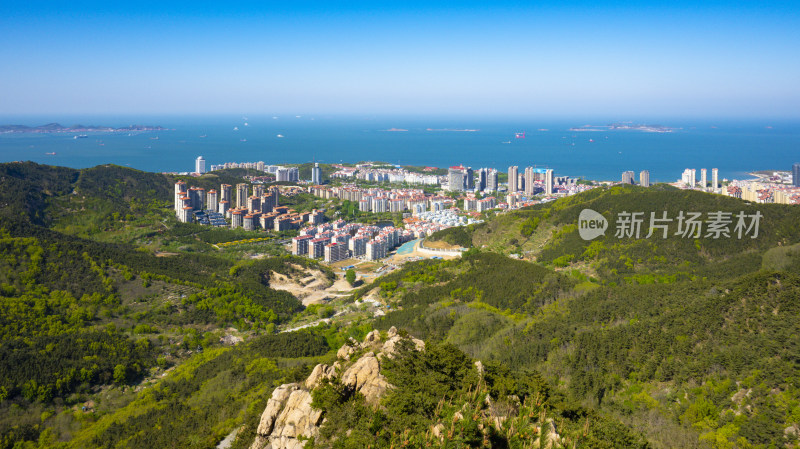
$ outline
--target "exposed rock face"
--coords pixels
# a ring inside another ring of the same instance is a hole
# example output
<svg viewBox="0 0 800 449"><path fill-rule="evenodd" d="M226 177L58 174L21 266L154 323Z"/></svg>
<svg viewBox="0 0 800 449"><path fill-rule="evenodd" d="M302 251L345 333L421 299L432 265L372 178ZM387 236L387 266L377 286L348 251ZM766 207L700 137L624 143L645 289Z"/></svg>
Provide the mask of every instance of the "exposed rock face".
<svg viewBox="0 0 800 449"><path fill-rule="evenodd" d="M380 339L381 341L380 332L376 330L373 330L373 331L367 334L362 344L362 347L367 347L371 345L380 341Z"/></svg>
<svg viewBox="0 0 800 449"><path fill-rule="evenodd" d="M267 435L271 433L275 420L292 391L298 390L298 384L284 384L274 390L272 396L268 401L267 406L263 412L257 432L259 434L263 434Z"/></svg>
<svg viewBox="0 0 800 449"><path fill-rule="evenodd" d="M351 341L341 347L337 352L338 361L332 365L318 364L303 383L284 384L274 390L261 417L256 437L250 449L299 449L304 447L306 439L315 438L324 419L323 412L312 407L312 391L325 379L337 379L353 391L362 393L369 404L377 407L386 391L392 387L380 371L381 365L380 360L384 357L392 357L403 337L399 336L396 329L392 327L389 331L389 338L383 345L381 335L377 330L369 333L361 343ZM350 361L351 356L358 351L370 348L378 352L368 352L354 361ZM409 338L416 350L424 350L424 341Z"/></svg>
<svg viewBox="0 0 800 449"><path fill-rule="evenodd" d="M312 371L308 378L305 382L305 387L310 390L316 388L323 379L330 379L334 377L336 373L336 367L330 366L323 364L318 364Z"/></svg>
<svg viewBox="0 0 800 449"><path fill-rule="evenodd" d="M371 351L360 358L343 373L341 380L343 384L360 392L364 395L368 403L375 405L378 404L382 396L390 386L383 375L380 372L380 363L377 357Z"/></svg>
<svg viewBox="0 0 800 449"><path fill-rule="evenodd" d="M312 398L310 392L306 390L295 390L290 395L286 402L285 406L276 419L272 434L270 435L272 448L283 447L289 448L296 447L301 447L305 444L296 439L301 436L306 437L313 437L317 435L321 419L322 411L313 409L311 406Z"/></svg>
<svg viewBox="0 0 800 449"><path fill-rule="evenodd" d="M352 354L356 352L356 348L354 344L344 344L337 352L337 359L348 360Z"/></svg>
<svg viewBox="0 0 800 449"><path fill-rule="evenodd" d="M382 350L383 355L392 359L397 351L397 345L404 339L398 333L396 328L394 326L389 329L387 334L389 338L383 345ZM414 344L416 350L421 351L425 350L425 345L423 341L412 337L409 337L410 341Z"/></svg>

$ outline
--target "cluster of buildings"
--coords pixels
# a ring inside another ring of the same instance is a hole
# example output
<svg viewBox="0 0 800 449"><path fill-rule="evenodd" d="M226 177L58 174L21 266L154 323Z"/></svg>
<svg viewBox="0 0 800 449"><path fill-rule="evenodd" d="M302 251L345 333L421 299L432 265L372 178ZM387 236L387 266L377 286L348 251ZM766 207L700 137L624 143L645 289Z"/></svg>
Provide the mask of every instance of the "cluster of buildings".
<svg viewBox="0 0 800 449"><path fill-rule="evenodd" d="M639 185L642 187L651 187L650 174L648 170L642 170L639 174ZM630 170L622 173L621 182L623 184L635 184L635 172Z"/></svg>
<svg viewBox="0 0 800 449"><path fill-rule="evenodd" d="M794 205L800 204L800 162L793 165L791 173L785 172L773 172L771 175L763 176L756 180L733 180L727 186L724 193L730 196L744 200L759 203L793 204Z"/></svg>
<svg viewBox="0 0 800 449"><path fill-rule="evenodd" d="M254 162L226 162L222 164L214 164L210 165L210 170L206 169L206 162L201 155L195 161L195 169L194 173L201 174L211 171L226 169L239 168L253 169L269 173L274 175L276 181L299 182L299 169L296 167L287 167L276 165L269 165L262 161ZM314 165L318 173L321 173L318 164ZM312 171L312 177L314 172ZM318 177L321 179L321 175Z"/></svg>
<svg viewBox="0 0 800 449"><path fill-rule="evenodd" d="M443 210L455 205L456 200L446 196L434 195L429 195L420 189L393 189L387 190L379 188L362 188L354 185L332 186L325 186L315 185L309 187L309 192L318 197L326 199L336 198L357 203L360 211L378 213L389 212L396 213L409 211L414 214L430 210Z"/></svg>
<svg viewBox="0 0 800 449"><path fill-rule="evenodd" d="M391 226L381 227L356 223L348 223L343 220L339 220L334 222L305 227L300 231L300 235L292 239L292 254L318 259L322 259L326 262L332 263L351 258L361 258L367 260L378 260L386 257L387 252L404 243L413 240L415 235L411 232Z"/></svg>
<svg viewBox="0 0 800 449"><path fill-rule="evenodd" d="M521 174L518 166L510 166L508 170L508 193L511 194L518 192L523 192L528 196L532 196L538 193L542 192L546 195L553 195L554 191L554 179L553 170L549 169L530 167L526 167Z"/></svg>
<svg viewBox="0 0 800 449"><path fill-rule="evenodd" d="M438 231L449 228L459 226L482 223L482 220L474 219L463 215L459 215L455 210L449 209L444 210L432 211L423 212L415 216L404 219L404 228L413 234L415 238L424 238Z"/></svg>
<svg viewBox="0 0 800 449"><path fill-rule="evenodd" d="M753 181L732 181L725 189L725 193L729 196L748 201L759 203L800 204L800 187L789 186L785 185L777 185Z"/></svg>
<svg viewBox="0 0 800 449"><path fill-rule="evenodd" d="M684 171L679 182L683 187L691 189L698 189L715 193L720 193L719 173L717 168L711 168L711 175L710 186L709 184L708 173L707 169L703 168L700 169L700 180L697 179L697 170L692 168L687 168Z"/></svg>
<svg viewBox="0 0 800 449"><path fill-rule="evenodd" d="M462 210L466 212L469 211L475 211L480 213L496 208L498 205L495 197L488 197L479 199L473 196L471 197L467 197L463 199L463 206Z"/></svg>
<svg viewBox="0 0 800 449"><path fill-rule="evenodd" d="M441 181L440 177L433 174L426 174L411 172L405 169L399 167L391 168L376 166L370 163L358 164L354 167L335 166L338 170L331 175L332 178L346 179L351 178L371 182L404 183L414 185L439 185Z"/></svg>
<svg viewBox="0 0 800 449"><path fill-rule="evenodd" d="M470 167L461 166L453 166L448 169L447 182L447 190L453 192L463 192L467 191L476 192L480 192L484 191L491 192L497 192L499 187L497 170L488 168L481 168L475 171Z"/></svg>
<svg viewBox="0 0 800 449"><path fill-rule="evenodd" d="M718 171L715 167L711 171L711 179L709 184L706 168L700 169L700 180L697 179L697 170L686 168L676 185L684 188L695 189L726 195L748 201L759 203L800 204L800 162L793 165L791 172L776 171L769 174L760 174L757 179L724 181L725 187L719 182Z"/></svg>
<svg viewBox="0 0 800 449"><path fill-rule="evenodd" d="M324 212L315 210L299 214L287 207L277 205L281 193L277 187L266 189L264 185L252 184L252 191L247 183L241 183L236 185L222 184L219 191L213 189L208 191L200 187L188 187L184 181L177 181L175 185L175 213L180 222L196 222L218 226L227 226L230 219L230 228L242 228L246 230L262 229L279 231L298 229L305 223L318 224L324 222Z"/></svg>

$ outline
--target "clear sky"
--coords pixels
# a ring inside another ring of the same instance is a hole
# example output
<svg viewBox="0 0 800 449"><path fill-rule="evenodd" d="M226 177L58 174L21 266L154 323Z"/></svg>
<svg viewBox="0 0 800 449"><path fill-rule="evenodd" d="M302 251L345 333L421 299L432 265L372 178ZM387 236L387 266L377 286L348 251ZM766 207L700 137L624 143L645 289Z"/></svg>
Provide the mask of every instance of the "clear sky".
<svg viewBox="0 0 800 449"><path fill-rule="evenodd" d="M0 4L0 114L128 113L139 114L184 113L439 114L543 116L684 117L800 117L800 2L675 1L637 5L633 2L523 2L309 1L99 1L8 0Z"/></svg>

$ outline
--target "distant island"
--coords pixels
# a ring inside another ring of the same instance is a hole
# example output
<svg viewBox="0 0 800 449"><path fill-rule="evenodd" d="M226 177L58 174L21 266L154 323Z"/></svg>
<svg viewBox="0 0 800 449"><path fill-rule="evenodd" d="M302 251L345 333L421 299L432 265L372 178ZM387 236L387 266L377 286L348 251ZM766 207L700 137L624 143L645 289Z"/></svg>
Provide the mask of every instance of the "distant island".
<svg viewBox="0 0 800 449"><path fill-rule="evenodd" d="M167 129L160 126L153 126L133 125L117 128L105 126L83 125L75 125L68 127L63 126L58 123L50 123L48 124L32 127L24 125L0 125L0 133L72 133L95 132L120 132L143 131L162 131Z"/></svg>
<svg viewBox="0 0 800 449"><path fill-rule="evenodd" d="M649 125L626 123L615 123L608 125L586 125L579 127L575 127L568 129L571 131L596 131L619 130L629 130L645 132L666 133L672 132L677 128L672 128L659 125Z"/></svg>

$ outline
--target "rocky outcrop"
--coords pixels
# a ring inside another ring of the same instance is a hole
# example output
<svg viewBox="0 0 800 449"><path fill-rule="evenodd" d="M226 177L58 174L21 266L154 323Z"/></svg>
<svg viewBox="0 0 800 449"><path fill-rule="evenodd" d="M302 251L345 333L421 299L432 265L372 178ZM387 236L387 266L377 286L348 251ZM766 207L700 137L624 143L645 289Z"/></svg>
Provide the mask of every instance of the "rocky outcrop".
<svg viewBox="0 0 800 449"><path fill-rule="evenodd" d="M334 377L336 373L336 367L323 364L318 364L312 371L308 378L304 384L307 389L311 390L317 387L323 379L330 379Z"/></svg>
<svg viewBox="0 0 800 449"><path fill-rule="evenodd" d="M372 331L360 343L352 340L341 347L337 352L338 361L332 365L318 364L304 382L281 385L274 390L262 415L251 449L299 449L304 447L305 440L315 438L319 433L319 427L324 420L324 412L313 408L311 392L321 384L324 379L338 380L352 392L359 392L364 395L368 404L378 408L382 396L392 387L381 372L381 360L385 357L393 357L403 339L408 339L416 350L424 350L425 345L421 340L400 336L393 326L389 331L387 340L383 342L380 332ZM353 355L364 350L370 350L354 361L350 360Z"/></svg>
<svg viewBox="0 0 800 449"><path fill-rule="evenodd" d="M378 405L380 399L390 386L386 379L380 372L380 363L377 357L371 351L360 358L342 374L341 383L352 389L361 393L365 396L367 402L374 405Z"/></svg>
<svg viewBox="0 0 800 449"><path fill-rule="evenodd" d="M391 327L388 332L388 340L383 345L381 351L383 356L393 358L397 351L399 343L405 339L399 335L397 330L395 327ZM409 336L408 338L414 346L416 350L421 351L425 349L425 343L421 340Z"/></svg>
<svg viewBox="0 0 800 449"><path fill-rule="evenodd" d="M349 360L351 355L356 352L355 342L351 341L342 346L337 352L337 358L343 360Z"/></svg>

